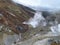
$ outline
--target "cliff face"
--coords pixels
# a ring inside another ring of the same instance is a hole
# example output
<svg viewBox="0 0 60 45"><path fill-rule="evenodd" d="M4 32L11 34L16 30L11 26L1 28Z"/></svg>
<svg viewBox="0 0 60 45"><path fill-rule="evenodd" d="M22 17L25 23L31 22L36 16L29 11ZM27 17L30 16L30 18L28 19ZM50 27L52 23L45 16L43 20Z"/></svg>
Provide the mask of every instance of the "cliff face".
<svg viewBox="0 0 60 45"><path fill-rule="evenodd" d="M33 16L35 11L25 6L18 4L14 4L16 3L6 0L1 0L0 3L0 8L5 9L5 11L7 11L15 15L20 15L22 19L27 20L30 19L28 18ZM24 18L25 18L26 19L24 19Z"/></svg>
<svg viewBox="0 0 60 45"><path fill-rule="evenodd" d="M10 27L10 29L12 29L12 31L14 31L14 32L19 33L19 31L22 32L20 31L21 30L20 28L22 27L23 29L22 30L25 31L28 30L28 26L24 24L21 23L30 19L29 18L33 17L34 16L35 10L33 10L29 8L22 5L16 4L14 2L11 2L11 0L0 0L0 17L1 17L0 22L1 24L8 25ZM19 29L16 28L18 27L19 24ZM20 29L20 30L19 29Z"/></svg>

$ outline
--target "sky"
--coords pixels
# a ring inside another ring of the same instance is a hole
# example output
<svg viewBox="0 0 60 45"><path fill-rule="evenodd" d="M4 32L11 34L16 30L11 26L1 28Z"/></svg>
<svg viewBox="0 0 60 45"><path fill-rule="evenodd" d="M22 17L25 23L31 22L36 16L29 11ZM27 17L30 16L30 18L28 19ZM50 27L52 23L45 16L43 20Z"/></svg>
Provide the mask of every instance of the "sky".
<svg viewBox="0 0 60 45"><path fill-rule="evenodd" d="M21 4L26 6L31 7L36 9L40 7L50 8L55 9L60 9L60 0L11 0L14 1L16 3Z"/></svg>

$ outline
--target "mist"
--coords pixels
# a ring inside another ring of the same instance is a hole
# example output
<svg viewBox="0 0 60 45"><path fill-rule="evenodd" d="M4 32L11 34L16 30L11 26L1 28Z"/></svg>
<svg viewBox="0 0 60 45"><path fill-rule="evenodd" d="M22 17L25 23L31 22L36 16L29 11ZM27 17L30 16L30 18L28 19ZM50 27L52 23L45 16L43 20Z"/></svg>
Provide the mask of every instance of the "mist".
<svg viewBox="0 0 60 45"><path fill-rule="evenodd" d="M35 28L41 25L42 26L46 26L46 22L42 22L46 20L45 19L42 15L42 12L36 12L33 18L31 18L26 22L23 23L25 24L32 25L33 28Z"/></svg>
<svg viewBox="0 0 60 45"><path fill-rule="evenodd" d="M41 8L47 9L47 8L51 10L56 10L60 9L60 0L24 0L26 1L22 0L12 0L13 2L24 5L33 9L38 10Z"/></svg>

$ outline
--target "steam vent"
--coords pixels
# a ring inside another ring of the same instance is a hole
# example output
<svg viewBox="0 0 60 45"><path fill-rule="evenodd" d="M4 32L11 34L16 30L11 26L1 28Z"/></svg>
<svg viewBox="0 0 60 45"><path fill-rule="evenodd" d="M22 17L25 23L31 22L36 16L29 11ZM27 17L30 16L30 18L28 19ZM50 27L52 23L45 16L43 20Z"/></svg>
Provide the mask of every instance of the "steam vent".
<svg viewBox="0 0 60 45"><path fill-rule="evenodd" d="M14 0L0 0L0 45L60 45L60 19L59 21L60 17L60 12L58 11L44 10L46 9L39 8L39 10L36 10L28 6L26 6L22 4L14 2ZM27 1L28 3L28 0Z"/></svg>

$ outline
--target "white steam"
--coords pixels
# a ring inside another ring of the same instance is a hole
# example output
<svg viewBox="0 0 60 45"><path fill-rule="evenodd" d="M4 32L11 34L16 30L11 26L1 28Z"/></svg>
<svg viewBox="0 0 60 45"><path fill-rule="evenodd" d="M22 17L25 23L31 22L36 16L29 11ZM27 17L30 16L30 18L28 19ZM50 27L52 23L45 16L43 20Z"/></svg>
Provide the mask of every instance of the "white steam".
<svg viewBox="0 0 60 45"><path fill-rule="evenodd" d="M59 25L57 20L55 20L55 22L53 24L50 28L52 32L53 33L57 35L60 35L60 23Z"/></svg>
<svg viewBox="0 0 60 45"><path fill-rule="evenodd" d="M50 27L50 28L53 33L60 35L60 24L53 26Z"/></svg>
<svg viewBox="0 0 60 45"><path fill-rule="evenodd" d="M46 24L44 17L42 16L42 12L36 12L33 18L30 18L28 22L24 22L24 24L32 25L33 27L34 28L35 28L40 25L45 26Z"/></svg>

